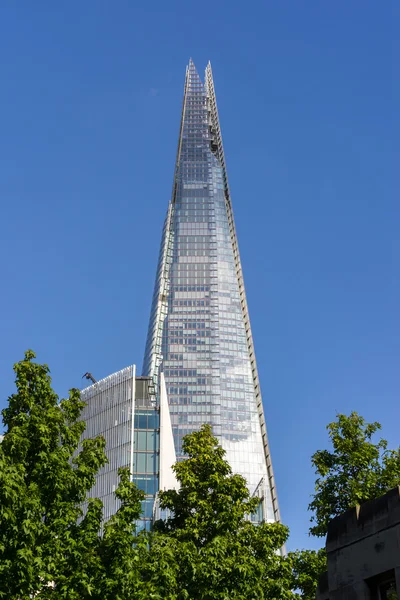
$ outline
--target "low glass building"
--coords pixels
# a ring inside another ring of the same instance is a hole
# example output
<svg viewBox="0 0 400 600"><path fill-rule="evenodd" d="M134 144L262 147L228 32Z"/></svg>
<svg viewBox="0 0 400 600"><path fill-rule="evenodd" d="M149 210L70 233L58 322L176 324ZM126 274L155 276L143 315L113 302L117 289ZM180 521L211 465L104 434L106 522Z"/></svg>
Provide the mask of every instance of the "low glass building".
<svg viewBox="0 0 400 600"><path fill-rule="evenodd" d="M158 389L154 386L153 380L148 377L136 377L136 368L132 365L105 378L84 389L80 394L86 405L80 417L86 422L86 429L81 440L101 435L106 439L106 452L109 462L98 473L95 483L88 496L102 499L104 520L106 521L118 510L119 502L114 494L119 482L118 471L119 467L129 467L132 479L145 494L145 498L142 504L143 512L141 520L138 524L139 528L150 528L154 512L155 501L159 489L171 489L177 486L176 479L171 468L175 461L173 438L164 378L161 376Z"/></svg>

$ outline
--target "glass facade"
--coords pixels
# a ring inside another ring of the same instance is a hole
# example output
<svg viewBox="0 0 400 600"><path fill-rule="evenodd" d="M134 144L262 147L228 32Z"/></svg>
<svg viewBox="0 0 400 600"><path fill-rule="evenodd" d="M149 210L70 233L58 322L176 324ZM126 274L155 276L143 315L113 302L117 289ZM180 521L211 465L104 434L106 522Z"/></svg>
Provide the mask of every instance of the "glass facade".
<svg viewBox="0 0 400 600"><path fill-rule="evenodd" d="M146 407L136 408L134 420L134 443L133 480L136 484L146 495L145 499L142 503L142 518L138 524L138 529L146 528L150 529L152 521L155 498L159 488L159 430L160 424L159 411L152 407Z"/></svg>
<svg viewBox="0 0 400 600"><path fill-rule="evenodd" d="M211 67L207 66L204 85L191 60L186 73L183 107L172 196L164 226L143 369L143 373L157 381L162 367L165 377L177 458L182 457L182 437L208 422L212 425L214 433L221 441L233 470L246 478L250 491L262 498L263 516L270 521L279 520L279 512L271 463L254 351L231 204Z"/></svg>
<svg viewBox="0 0 400 600"><path fill-rule="evenodd" d="M99 497L103 503L103 515L106 522L119 508L119 502L114 493L119 483L118 468L129 467L132 473L132 479L146 495L145 499L142 503L143 515L138 524L139 529L151 527L155 497L159 487L160 414L159 405L153 392L154 386L150 378L135 377L135 366L130 366L92 385L81 392L81 398L86 404L81 417L87 423L83 439L102 435L106 441L106 451L108 462L98 473L95 484L89 493L89 497Z"/></svg>

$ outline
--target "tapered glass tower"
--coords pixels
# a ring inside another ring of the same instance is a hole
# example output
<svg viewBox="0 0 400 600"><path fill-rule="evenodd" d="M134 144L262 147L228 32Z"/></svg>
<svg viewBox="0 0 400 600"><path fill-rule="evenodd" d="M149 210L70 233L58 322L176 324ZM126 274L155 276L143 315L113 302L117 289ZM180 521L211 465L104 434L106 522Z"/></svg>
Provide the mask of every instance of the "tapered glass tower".
<svg viewBox="0 0 400 600"><path fill-rule="evenodd" d="M220 439L233 470L246 478L250 491L262 498L263 518L269 521L279 521L279 511L272 468L253 344L231 202L211 67L207 65L204 84L200 78L191 60L186 73L181 123L172 195L164 226L142 374L158 380L160 369L164 370L177 456L181 456L182 437L206 423L212 424L214 434Z"/></svg>

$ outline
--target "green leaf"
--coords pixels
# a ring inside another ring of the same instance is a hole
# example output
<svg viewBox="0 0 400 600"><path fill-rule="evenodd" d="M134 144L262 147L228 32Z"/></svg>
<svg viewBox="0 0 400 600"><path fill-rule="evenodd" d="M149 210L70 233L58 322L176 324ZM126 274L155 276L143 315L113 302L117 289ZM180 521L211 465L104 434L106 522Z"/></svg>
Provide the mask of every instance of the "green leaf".
<svg viewBox="0 0 400 600"><path fill-rule="evenodd" d="M312 457L312 461L317 477L315 485L315 493L309 507L313 514L311 520L314 524L310 529L311 534L317 536L326 536L329 520L360 503L379 496L400 483L400 450L387 451L387 442L383 438L374 443L372 439L381 426L378 422L366 423L363 417L354 412L348 416L341 414L337 415L337 421L330 423L327 427L333 450L319 450Z"/></svg>

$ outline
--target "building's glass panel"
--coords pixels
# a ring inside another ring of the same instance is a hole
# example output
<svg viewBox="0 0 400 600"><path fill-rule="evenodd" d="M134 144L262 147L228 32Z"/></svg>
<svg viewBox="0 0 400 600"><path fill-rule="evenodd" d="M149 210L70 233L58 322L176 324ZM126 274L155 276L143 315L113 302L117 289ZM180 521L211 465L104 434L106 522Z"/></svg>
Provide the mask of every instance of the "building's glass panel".
<svg viewBox="0 0 400 600"><path fill-rule="evenodd" d="M122 467L130 467L133 458L133 480L146 495L143 505L146 512L137 524L139 529L149 528L152 516L155 497L158 490L159 453L159 411L149 396L148 381L144 378L134 378L134 367L129 367L102 380L82 391L81 396L86 403L81 418L86 421L86 430L82 439L103 435L106 441L106 451L108 462L98 473L95 484L89 493L89 497L98 497L103 501L105 522L115 513L120 504L114 493L119 482L118 469ZM133 456L131 444L132 428L132 392L135 388L134 413Z"/></svg>
<svg viewBox="0 0 400 600"><path fill-rule="evenodd" d="M134 422L135 430L135 439L134 472L133 480L139 488L146 494L146 498L142 505L144 512L141 521L137 523L138 530L144 528L149 529L152 517L155 498L158 488L159 456L158 457L159 441L159 412L154 408L142 408L136 409Z"/></svg>
<svg viewBox="0 0 400 600"><path fill-rule="evenodd" d="M267 469L264 432L260 423L261 401L253 373L255 368L248 337L249 324L245 322L243 305L245 301L238 274L238 254L235 235L229 218L226 174L216 128L213 90L203 85L191 61L188 68L180 140L173 195L165 222L144 363L144 373L156 378L162 362L166 381L177 456L182 458L182 437L208 422L221 441L233 470L244 475L253 494L263 481L263 494L267 519L277 519L277 509L273 510L271 490L272 472Z"/></svg>
<svg viewBox="0 0 400 600"><path fill-rule="evenodd" d="M129 367L100 381L82 391L81 397L86 403L81 417L86 423L86 429L83 438L91 438L101 434L106 439L106 452L109 462L101 468L96 478L96 482L88 496L101 498L104 507L103 511L104 519L108 520L115 512L119 505L114 493L119 481L118 468L129 466L131 454L130 449L132 413L132 393L134 386L134 367Z"/></svg>

